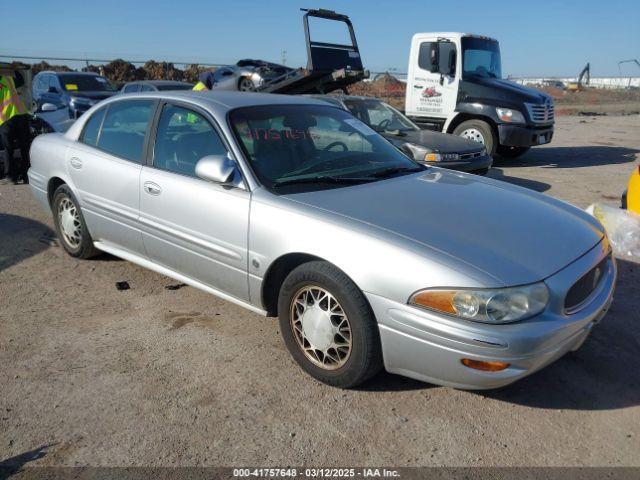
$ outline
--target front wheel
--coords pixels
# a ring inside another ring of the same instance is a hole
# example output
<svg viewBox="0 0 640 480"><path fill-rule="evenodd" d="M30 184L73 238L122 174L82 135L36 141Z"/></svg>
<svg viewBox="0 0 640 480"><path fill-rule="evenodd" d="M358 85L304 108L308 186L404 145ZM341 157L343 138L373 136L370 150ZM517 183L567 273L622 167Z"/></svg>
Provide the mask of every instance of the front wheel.
<svg viewBox="0 0 640 480"><path fill-rule="evenodd" d="M495 153L498 141L496 133L490 124L482 120L472 119L463 122L454 129L453 134L471 140L484 144L489 155L493 156Z"/></svg>
<svg viewBox="0 0 640 480"><path fill-rule="evenodd" d="M299 266L287 276L280 291L278 305L280 327L286 346L296 362L309 374L323 383L342 388L355 387L378 373L382 367L382 356L377 323L364 296L357 286L342 272L331 264L323 261L314 261Z"/></svg>
<svg viewBox="0 0 640 480"><path fill-rule="evenodd" d="M499 145L497 148L496 152L498 156L511 159L519 157L523 155L529 151L530 147L519 147Z"/></svg>

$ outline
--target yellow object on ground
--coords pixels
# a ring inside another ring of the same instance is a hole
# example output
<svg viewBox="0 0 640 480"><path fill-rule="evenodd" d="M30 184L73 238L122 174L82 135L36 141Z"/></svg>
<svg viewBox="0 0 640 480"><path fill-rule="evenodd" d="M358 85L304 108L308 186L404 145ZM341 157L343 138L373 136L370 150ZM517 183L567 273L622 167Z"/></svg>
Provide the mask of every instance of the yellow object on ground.
<svg viewBox="0 0 640 480"><path fill-rule="evenodd" d="M640 215L640 166L637 166L633 171L629 181L627 192L627 209L636 213Z"/></svg>

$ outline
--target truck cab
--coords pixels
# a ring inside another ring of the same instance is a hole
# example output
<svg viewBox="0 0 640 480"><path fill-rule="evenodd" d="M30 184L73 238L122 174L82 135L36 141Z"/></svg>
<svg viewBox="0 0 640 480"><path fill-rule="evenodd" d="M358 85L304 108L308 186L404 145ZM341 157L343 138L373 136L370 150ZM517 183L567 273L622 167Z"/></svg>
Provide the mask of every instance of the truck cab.
<svg viewBox="0 0 640 480"><path fill-rule="evenodd" d="M489 153L511 158L521 155L533 146L549 143L553 137L554 117L554 106L552 98L543 92L523 86L502 78L500 50L498 41L489 37L453 32L417 33L412 39L409 61L405 106L406 115L423 127L451 133L483 143Z"/></svg>

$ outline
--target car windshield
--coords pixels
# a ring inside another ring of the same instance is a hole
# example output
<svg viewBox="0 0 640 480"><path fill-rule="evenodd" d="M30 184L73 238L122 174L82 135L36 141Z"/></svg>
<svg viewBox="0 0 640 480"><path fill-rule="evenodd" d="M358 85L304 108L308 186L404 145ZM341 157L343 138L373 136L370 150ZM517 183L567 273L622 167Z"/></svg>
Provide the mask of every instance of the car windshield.
<svg viewBox="0 0 640 480"><path fill-rule="evenodd" d="M59 76L61 84L66 91L102 91L113 92L117 91L114 85L109 82L106 78L96 75L86 75L64 74L60 74Z"/></svg>
<svg viewBox="0 0 640 480"><path fill-rule="evenodd" d="M370 100L344 100L346 106L352 114L367 124L372 128L378 132L401 131L399 132L419 130L419 127L412 122L398 111L389 105L379 100Z"/></svg>
<svg viewBox="0 0 640 480"><path fill-rule="evenodd" d="M478 76L488 78L502 78L501 67L501 59L498 41L480 38L464 37L462 39L463 63L463 77L469 77Z"/></svg>
<svg viewBox="0 0 640 480"><path fill-rule="evenodd" d="M301 105L271 105L240 108L231 112L230 119L232 127L255 173L262 184L276 193L285 193L332 188L358 183L374 181L389 177L422 170L426 168L411 160L368 126L342 109L329 106Z"/></svg>

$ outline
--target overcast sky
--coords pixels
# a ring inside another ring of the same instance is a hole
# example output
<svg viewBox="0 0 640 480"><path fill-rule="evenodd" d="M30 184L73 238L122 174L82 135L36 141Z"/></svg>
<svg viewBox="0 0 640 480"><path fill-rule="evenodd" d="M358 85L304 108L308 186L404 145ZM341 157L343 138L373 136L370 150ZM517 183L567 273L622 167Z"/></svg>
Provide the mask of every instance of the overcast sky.
<svg viewBox="0 0 640 480"><path fill-rule="evenodd" d="M306 59L300 7L327 8L349 15L354 24L365 67L373 71L392 69L406 72L411 36L416 32L439 31L460 31L496 37L501 43L504 75L527 76L574 76L590 61L592 76L618 75L618 61L631 58L640 58L640 0L526 1L449 1L333 1L243 1L191 0L187 2L158 0L116 1L66 0L62 2L0 0L1 11L10 13L11 21L4 22L0 32L0 55L67 56L111 59L189 61L218 64L233 63L241 58L259 58L279 62L285 49L288 66L305 66ZM623 66L623 75L640 75L640 67L629 64Z"/></svg>

